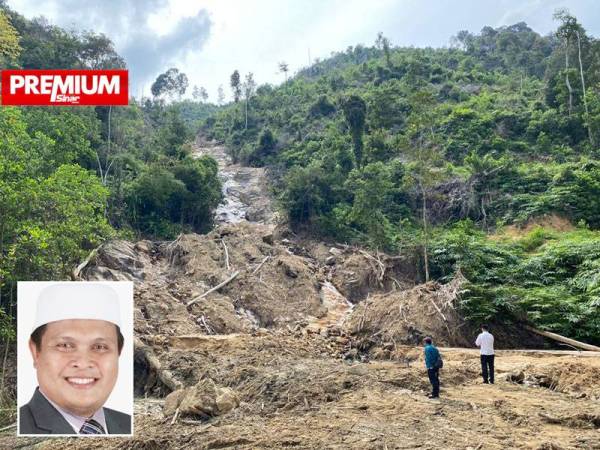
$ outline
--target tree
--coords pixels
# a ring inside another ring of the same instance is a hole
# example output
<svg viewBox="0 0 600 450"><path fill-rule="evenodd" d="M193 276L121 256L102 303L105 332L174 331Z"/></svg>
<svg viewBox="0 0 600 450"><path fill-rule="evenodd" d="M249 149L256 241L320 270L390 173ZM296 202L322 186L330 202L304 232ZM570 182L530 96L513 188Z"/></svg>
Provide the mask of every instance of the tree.
<svg viewBox="0 0 600 450"><path fill-rule="evenodd" d="M10 23L4 12L0 10L0 67L5 67L9 64L14 64L21 52L21 48L19 44L19 36L16 30Z"/></svg>
<svg viewBox="0 0 600 450"><path fill-rule="evenodd" d="M305 225L312 226L315 219L319 217L324 212L331 208L332 184L327 173L317 163L311 163L308 167L296 166L292 167L286 176L286 188L282 198L282 203L288 215L291 227L295 229Z"/></svg>
<svg viewBox="0 0 600 450"><path fill-rule="evenodd" d="M241 86L240 75L237 69L232 74L230 78L230 84L232 91L235 103L238 103L241 96Z"/></svg>
<svg viewBox="0 0 600 450"><path fill-rule="evenodd" d="M126 64L124 60L116 51L113 43L108 37L103 34L97 34L88 30L80 36L81 42L78 53L81 64L86 68L95 69L104 69L125 68Z"/></svg>
<svg viewBox="0 0 600 450"><path fill-rule="evenodd" d="M202 101L206 103L209 97L207 90L203 87L201 87L200 90L200 97L202 100Z"/></svg>
<svg viewBox="0 0 600 450"><path fill-rule="evenodd" d="M575 34L578 26L576 19L568 13L567 9L559 9L554 14L554 19L561 21L561 26L557 29L556 34L558 38L563 40L565 51L565 83L569 92L568 109L568 114L570 115L572 111L573 97L573 91L569 77L569 58L570 42Z"/></svg>
<svg viewBox="0 0 600 450"><path fill-rule="evenodd" d="M159 75L151 87L151 91L154 96L158 97L164 94L168 95L171 98L184 95L188 86L188 79L186 74L181 72L176 68L170 68L164 73Z"/></svg>
<svg viewBox="0 0 600 450"><path fill-rule="evenodd" d="M272 155L276 148L277 140L269 128L262 130L258 138L258 141L253 151L248 157L248 164L255 166L259 166L264 165L265 159Z"/></svg>
<svg viewBox="0 0 600 450"><path fill-rule="evenodd" d="M219 106L223 105L225 98L224 90L222 85L219 85L217 92L217 101Z"/></svg>
<svg viewBox="0 0 600 450"><path fill-rule="evenodd" d="M248 114L249 102L251 98L254 94L256 87L256 82L254 81L252 71L246 75L244 84L243 85L243 89L245 101L245 129L249 128L248 127Z"/></svg>
<svg viewBox="0 0 600 450"><path fill-rule="evenodd" d="M581 51L581 36L586 34L582 26L578 23L575 17L570 15L567 9L558 9L554 15L555 19L561 21L561 25L558 29L556 33L558 37L564 40L565 46L565 54L566 84L569 91L569 114L571 113L572 103L572 89L569 80L569 43L575 36L577 40L577 45L580 77L582 88L582 96L586 118L586 125L590 142L593 146L594 142L592 131L590 125L590 118L587 100L584 74Z"/></svg>
<svg viewBox="0 0 600 450"><path fill-rule="evenodd" d="M410 160L407 173L408 177L416 187L421 197L423 241L423 255L425 274L425 281L428 282L430 277L428 254L429 231L428 224L427 196L430 189L439 182L443 175L443 160L434 130L435 118L434 113L435 99L432 93L425 91L419 91L411 96L410 103L412 112L409 117L407 135L409 139L404 146L404 150Z"/></svg>
<svg viewBox="0 0 600 450"><path fill-rule="evenodd" d="M362 163L363 136L366 114L366 105L363 99L356 95L352 95L344 101L342 105L345 117L351 132L353 143L356 162L357 166L360 167Z"/></svg>
<svg viewBox="0 0 600 450"><path fill-rule="evenodd" d="M287 63L282 61L283 62L279 62L278 67L279 67L279 71L284 74L285 79L285 83L287 83L289 67Z"/></svg>
<svg viewBox="0 0 600 450"><path fill-rule="evenodd" d="M384 36L382 32L379 32L376 41L376 46L379 50L383 50L386 61L387 66L392 69L391 57L390 46L390 42L388 38Z"/></svg>
<svg viewBox="0 0 600 450"><path fill-rule="evenodd" d="M194 85L193 91L192 92L192 96L194 100L199 101L206 102L208 98L208 94L205 88Z"/></svg>
<svg viewBox="0 0 600 450"><path fill-rule="evenodd" d="M359 169L352 169L346 181L344 187L352 193L353 200L349 218L365 231L369 244L380 249L389 248L391 244L391 225L383 210L394 187L389 167L380 161L366 165Z"/></svg>
<svg viewBox="0 0 600 450"><path fill-rule="evenodd" d="M195 159L187 157L175 163L171 168L162 167L157 164L149 167L137 178L127 186L126 198L131 208L130 213L134 222L139 229L155 236L173 236L188 227L197 232L205 232L209 230L212 224L212 212L221 199L221 185L217 175L217 165L213 158L207 157Z"/></svg>

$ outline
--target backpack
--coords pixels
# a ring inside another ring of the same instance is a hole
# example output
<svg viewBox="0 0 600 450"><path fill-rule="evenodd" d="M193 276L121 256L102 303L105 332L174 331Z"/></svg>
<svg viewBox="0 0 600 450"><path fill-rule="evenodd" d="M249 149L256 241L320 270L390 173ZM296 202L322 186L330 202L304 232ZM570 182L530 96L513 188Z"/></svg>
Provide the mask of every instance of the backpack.
<svg viewBox="0 0 600 450"><path fill-rule="evenodd" d="M441 354L438 353L438 358L434 364L434 368L436 369L440 369L443 368L443 360Z"/></svg>

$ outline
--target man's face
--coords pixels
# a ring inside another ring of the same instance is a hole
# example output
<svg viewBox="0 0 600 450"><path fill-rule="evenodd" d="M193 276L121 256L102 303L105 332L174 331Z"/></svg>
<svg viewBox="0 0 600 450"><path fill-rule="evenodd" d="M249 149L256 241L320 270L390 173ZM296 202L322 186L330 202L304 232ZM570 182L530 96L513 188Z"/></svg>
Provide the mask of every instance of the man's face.
<svg viewBox="0 0 600 450"><path fill-rule="evenodd" d="M103 320L72 319L52 322L47 325L42 337L39 352L31 340L29 344L37 374L40 390L51 400L62 408L78 416L89 417L104 405L116 382L118 373L118 350L117 331L114 324Z"/></svg>

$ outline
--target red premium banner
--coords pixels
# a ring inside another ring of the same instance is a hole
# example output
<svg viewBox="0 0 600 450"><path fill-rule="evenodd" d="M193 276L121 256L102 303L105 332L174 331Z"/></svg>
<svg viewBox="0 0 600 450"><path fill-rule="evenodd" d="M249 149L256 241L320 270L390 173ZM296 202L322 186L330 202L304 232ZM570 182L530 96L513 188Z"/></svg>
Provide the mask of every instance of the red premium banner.
<svg viewBox="0 0 600 450"><path fill-rule="evenodd" d="M81 105L89 106L128 105L128 70L1 70L1 105L65 106Z"/></svg>

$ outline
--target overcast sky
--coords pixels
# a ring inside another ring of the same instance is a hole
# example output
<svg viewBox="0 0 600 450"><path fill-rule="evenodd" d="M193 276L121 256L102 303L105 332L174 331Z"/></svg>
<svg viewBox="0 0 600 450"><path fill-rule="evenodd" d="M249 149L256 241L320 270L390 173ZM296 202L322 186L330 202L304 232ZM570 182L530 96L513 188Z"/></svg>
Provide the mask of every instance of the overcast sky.
<svg viewBox="0 0 600 450"><path fill-rule="evenodd" d="M138 96L143 88L145 95L149 95L150 86L158 74L171 67L177 67L188 75L191 85L204 86L208 91L210 101L216 101L217 88L221 83L230 99L229 76L237 68L243 76L251 71L258 83L280 83L284 76L278 72L278 62L286 61L292 73L309 63L309 58L322 58L356 44L372 45L379 30L397 46L448 46L451 36L464 29L477 33L486 25L496 27L524 21L537 32L545 35L557 27L551 16L556 8L567 7L592 36L600 37L600 4L594 0L394 0L112 0L44 0L8 0L8 6L29 18L43 15L53 23L69 29L89 29L107 34L115 43L117 50L126 59L132 80L131 95Z"/></svg>

